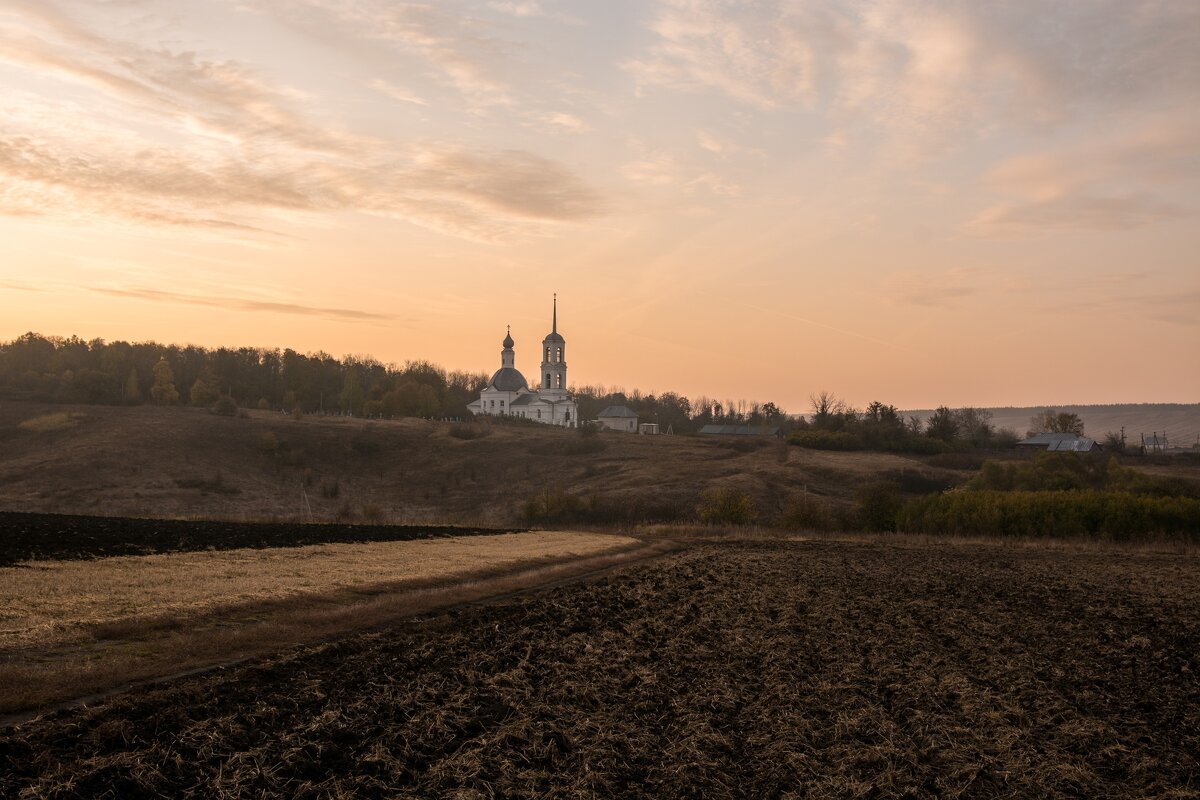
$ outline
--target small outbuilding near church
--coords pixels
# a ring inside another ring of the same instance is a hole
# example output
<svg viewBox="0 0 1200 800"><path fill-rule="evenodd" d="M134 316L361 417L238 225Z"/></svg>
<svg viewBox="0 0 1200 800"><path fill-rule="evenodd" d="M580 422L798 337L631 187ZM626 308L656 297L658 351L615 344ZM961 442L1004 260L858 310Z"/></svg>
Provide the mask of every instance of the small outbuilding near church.
<svg viewBox="0 0 1200 800"><path fill-rule="evenodd" d="M638 432L638 420L637 413L625 406L609 406L599 413L597 420L600 426L606 429L634 433Z"/></svg>

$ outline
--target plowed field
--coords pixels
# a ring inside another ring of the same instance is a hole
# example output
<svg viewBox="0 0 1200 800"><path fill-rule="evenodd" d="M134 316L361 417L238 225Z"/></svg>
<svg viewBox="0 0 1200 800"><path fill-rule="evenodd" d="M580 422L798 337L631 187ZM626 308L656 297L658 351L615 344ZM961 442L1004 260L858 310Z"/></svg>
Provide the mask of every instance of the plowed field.
<svg viewBox="0 0 1200 800"><path fill-rule="evenodd" d="M0 512L0 566L8 566L26 560L69 560L158 553L302 546L318 544L405 541L450 537L493 535L516 532L520 529L435 526L273 523L132 518L10 512Z"/></svg>
<svg viewBox="0 0 1200 800"><path fill-rule="evenodd" d="M94 708L61 713L0 732L0 796L111 796L684 797L1035 797L1196 796L1200 789L1200 573L1192 556L968 546L899 546L818 542L735 542L698 545L663 560L494 605L477 606L114 699Z"/></svg>

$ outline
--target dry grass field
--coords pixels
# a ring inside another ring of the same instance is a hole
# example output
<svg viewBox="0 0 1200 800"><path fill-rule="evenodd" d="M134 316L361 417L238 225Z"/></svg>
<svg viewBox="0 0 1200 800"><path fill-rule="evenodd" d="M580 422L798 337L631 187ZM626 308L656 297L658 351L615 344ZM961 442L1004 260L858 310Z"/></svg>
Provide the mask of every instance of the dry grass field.
<svg viewBox="0 0 1200 800"><path fill-rule="evenodd" d="M915 459L881 453L836 453L805 450L772 440L758 445L682 436L643 437L612 433L598 435L601 450L576 453L577 432L534 425L483 425L485 436L465 441L452 435L452 424L414 419L379 421L310 417L299 420L269 412L251 411L248 418L227 418L188 408L61 407L11 402L0 404L0 509L105 515L245 519L333 520L510 525L520 521L521 503L548 486L598 496L617 504L642 500L669 509L691 510L707 488L733 486L750 491L766 514L776 511L792 495L806 491L838 502L848 500L862 483L908 472L953 481L955 473L930 467ZM71 425L27 422L67 414Z"/></svg>
<svg viewBox="0 0 1200 800"><path fill-rule="evenodd" d="M1200 575L1194 557L1079 546L1065 548L974 544L741 540L700 542L653 562L630 565L599 578L343 638L0 729L0 795L40 798L75 796L294 797L973 797L1195 797L1200 766Z"/></svg>
<svg viewBox="0 0 1200 800"><path fill-rule="evenodd" d="M645 544L627 537L595 533L531 532L415 541L339 544L212 552L185 552L133 557L27 562L0 569L0 686L0 714L10 714L197 667L217 664L329 636L339 635L449 605L521 589L669 550L671 544Z"/></svg>
<svg viewBox="0 0 1200 800"><path fill-rule="evenodd" d="M118 623L132 629L140 619L170 617L176 621L214 613L220 609L336 592L377 591L379 586L441 581L486 570L501 570L521 564L578 557L635 545L637 541L628 537L572 532L532 532L519 534L414 541L316 545L306 547L182 553L76 561L25 562L17 567L0 568L0 652L15 647L56 644L66 639L90 635L98 628L111 632Z"/></svg>

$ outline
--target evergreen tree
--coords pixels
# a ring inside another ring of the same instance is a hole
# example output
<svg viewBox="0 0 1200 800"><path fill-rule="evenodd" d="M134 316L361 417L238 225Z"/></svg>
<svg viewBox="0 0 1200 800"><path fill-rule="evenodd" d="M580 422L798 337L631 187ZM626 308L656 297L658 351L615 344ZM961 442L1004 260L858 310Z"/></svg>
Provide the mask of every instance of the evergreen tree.
<svg viewBox="0 0 1200 800"><path fill-rule="evenodd" d="M174 377L171 367L164 357L155 364L153 371L154 381L150 391L153 402L160 405L172 405L179 402L179 395L174 384Z"/></svg>

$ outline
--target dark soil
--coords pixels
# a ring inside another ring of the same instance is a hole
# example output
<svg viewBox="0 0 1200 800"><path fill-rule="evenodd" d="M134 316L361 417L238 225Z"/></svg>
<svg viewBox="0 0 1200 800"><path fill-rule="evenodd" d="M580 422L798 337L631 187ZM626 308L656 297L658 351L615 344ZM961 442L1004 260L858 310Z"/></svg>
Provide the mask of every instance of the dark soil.
<svg viewBox="0 0 1200 800"><path fill-rule="evenodd" d="M1200 577L1189 557L976 547L905 547L867 544L770 542L699 545L668 559L498 605L476 607L142 692L0 732L0 796L375 797L1195 797L1200 788Z"/></svg>
<svg viewBox="0 0 1200 800"><path fill-rule="evenodd" d="M0 566L8 566L24 560L70 560L157 553L248 548L291 547L316 544L402 541L452 536L490 535L515 532L511 529L426 526L270 523L245 523L214 521L169 520L0 512Z"/></svg>

